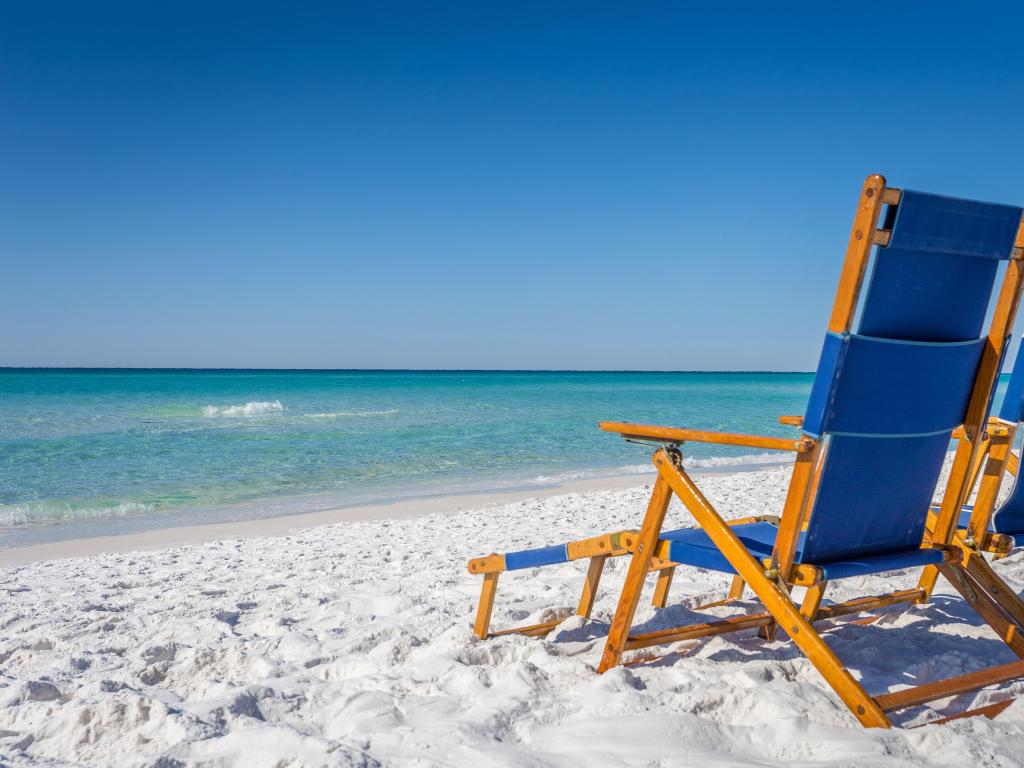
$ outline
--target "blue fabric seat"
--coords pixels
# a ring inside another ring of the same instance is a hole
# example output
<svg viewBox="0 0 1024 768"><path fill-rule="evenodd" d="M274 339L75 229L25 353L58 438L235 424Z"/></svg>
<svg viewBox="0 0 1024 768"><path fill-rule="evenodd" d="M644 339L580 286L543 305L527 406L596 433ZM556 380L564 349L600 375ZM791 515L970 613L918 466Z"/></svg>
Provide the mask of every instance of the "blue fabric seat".
<svg viewBox="0 0 1024 768"><path fill-rule="evenodd" d="M917 549L888 554L846 559L829 562L815 562L816 566L822 569L825 580L831 580L939 563L943 558L938 550ZM670 541L670 557L673 561L704 568L730 573L736 572L701 528L688 528L662 533L661 538ZM756 559L770 558L774 546L777 527L768 522L755 522L733 526L732 530ZM800 534L799 549L803 548L806 534Z"/></svg>
<svg viewBox="0 0 1024 768"><path fill-rule="evenodd" d="M917 549L889 554L814 564L823 570L825 578L831 580L920 566L941 562L941 555L938 551ZM685 528L661 533L661 539L670 541L670 558L674 561L698 567L730 573L736 572L701 528ZM505 557L507 571L519 570L568 562L569 558L566 543L546 547L507 553ZM732 529L755 557L766 558L771 556L777 530L776 526L765 521L736 525ZM805 533L800 536L799 549L803 548Z"/></svg>

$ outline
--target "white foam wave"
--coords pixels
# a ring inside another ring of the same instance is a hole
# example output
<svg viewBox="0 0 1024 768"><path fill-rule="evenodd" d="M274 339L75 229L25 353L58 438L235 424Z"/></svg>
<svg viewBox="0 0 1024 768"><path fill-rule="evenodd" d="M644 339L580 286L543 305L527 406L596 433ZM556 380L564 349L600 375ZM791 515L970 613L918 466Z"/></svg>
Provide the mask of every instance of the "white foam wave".
<svg viewBox="0 0 1024 768"><path fill-rule="evenodd" d="M768 464L772 465L789 463L793 459L785 454L765 453L731 456L700 458L684 457L684 465L690 467L718 467Z"/></svg>
<svg viewBox="0 0 1024 768"><path fill-rule="evenodd" d="M348 411L326 412L322 413L306 414L306 418L322 420L333 419L359 417L369 417L395 414L399 412L396 408L387 410Z"/></svg>
<svg viewBox="0 0 1024 768"><path fill-rule="evenodd" d="M225 407L217 407L209 404L203 408L203 416L208 418L221 417L247 417L263 415L283 411L284 407L278 399L273 401L251 401L243 405L232 405Z"/></svg>
<svg viewBox="0 0 1024 768"><path fill-rule="evenodd" d="M18 505L0 506L0 526L8 526L68 521L137 514L153 511L155 505L135 502L127 502L101 507L78 507L68 504L38 502Z"/></svg>

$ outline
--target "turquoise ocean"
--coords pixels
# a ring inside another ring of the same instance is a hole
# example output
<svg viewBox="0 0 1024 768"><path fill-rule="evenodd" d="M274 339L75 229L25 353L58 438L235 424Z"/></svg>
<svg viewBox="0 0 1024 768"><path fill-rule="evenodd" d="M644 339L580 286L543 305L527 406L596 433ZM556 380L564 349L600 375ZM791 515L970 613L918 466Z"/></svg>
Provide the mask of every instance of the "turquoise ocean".
<svg viewBox="0 0 1024 768"><path fill-rule="evenodd" d="M799 373L499 372L0 369L0 548L87 536L112 534L207 522L225 522L421 496L547 486L569 479L647 471L649 450L596 429L599 420L620 420L786 436L795 432L775 422L779 414L802 414L813 376ZM774 456L728 447L688 444L684 452L697 467L746 467L782 460Z"/></svg>

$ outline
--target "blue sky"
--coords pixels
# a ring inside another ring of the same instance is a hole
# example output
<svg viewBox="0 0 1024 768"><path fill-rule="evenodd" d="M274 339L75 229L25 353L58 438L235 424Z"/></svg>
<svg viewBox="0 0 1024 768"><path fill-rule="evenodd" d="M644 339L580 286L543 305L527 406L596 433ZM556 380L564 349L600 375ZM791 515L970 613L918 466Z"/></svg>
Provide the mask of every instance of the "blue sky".
<svg viewBox="0 0 1024 768"><path fill-rule="evenodd" d="M437 3L295 4L7 2L0 9L0 364L116 366L713 369L812 370L816 360L860 182L868 172L882 171L893 185L1005 202L1024 203L1024 61L1018 40L1024 13L1011 5L923 3Z"/></svg>

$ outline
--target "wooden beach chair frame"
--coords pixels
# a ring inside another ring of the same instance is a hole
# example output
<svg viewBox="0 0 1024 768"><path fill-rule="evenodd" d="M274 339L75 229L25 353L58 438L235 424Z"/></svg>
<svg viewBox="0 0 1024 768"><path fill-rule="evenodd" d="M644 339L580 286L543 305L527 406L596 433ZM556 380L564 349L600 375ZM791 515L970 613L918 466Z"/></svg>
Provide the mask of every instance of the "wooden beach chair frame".
<svg viewBox="0 0 1024 768"><path fill-rule="evenodd" d="M626 651L753 628L769 632L780 626L864 726L891 727L888 713L1024 676L1024 660L877 696L868 695L814 628L813 622L899 603L925 603L941 573L1017 656L1024 659L1024 603L992 569L980 552L953 534L967 495L972 467L977 467L991 394L1024 289L1024 224L1017 231L981 356L947 486L931 531L931 541L921 547L941 551L941 562L926 566L917 587L823 607L821 602L826 586L822 572L813 565L795 562L799 535L808 515L824 450L821 440L806 435L796 440L607 422L600 427L631 439L662 444L653 454L657 477L640 531L630 545L632 557L598 670L603 673L621 663ZM630 633L646 576L655 558L668 556L669 542L659 538L672 494L677 495L712 543L765 607L762 613L637 634ZM795 465L770 559L757 560L684 470L679 445L692 441L795 452ZM883 176L871 175L863 185L828 330L841 335L850 332L873 245L888 245L892 231L878 226L883 205L899 205L901 190L887 187ZM1001 702L964 714L995 714L1008 704ZM795 586L808 587L801 605L794 602L789 591Z"/></svg>

